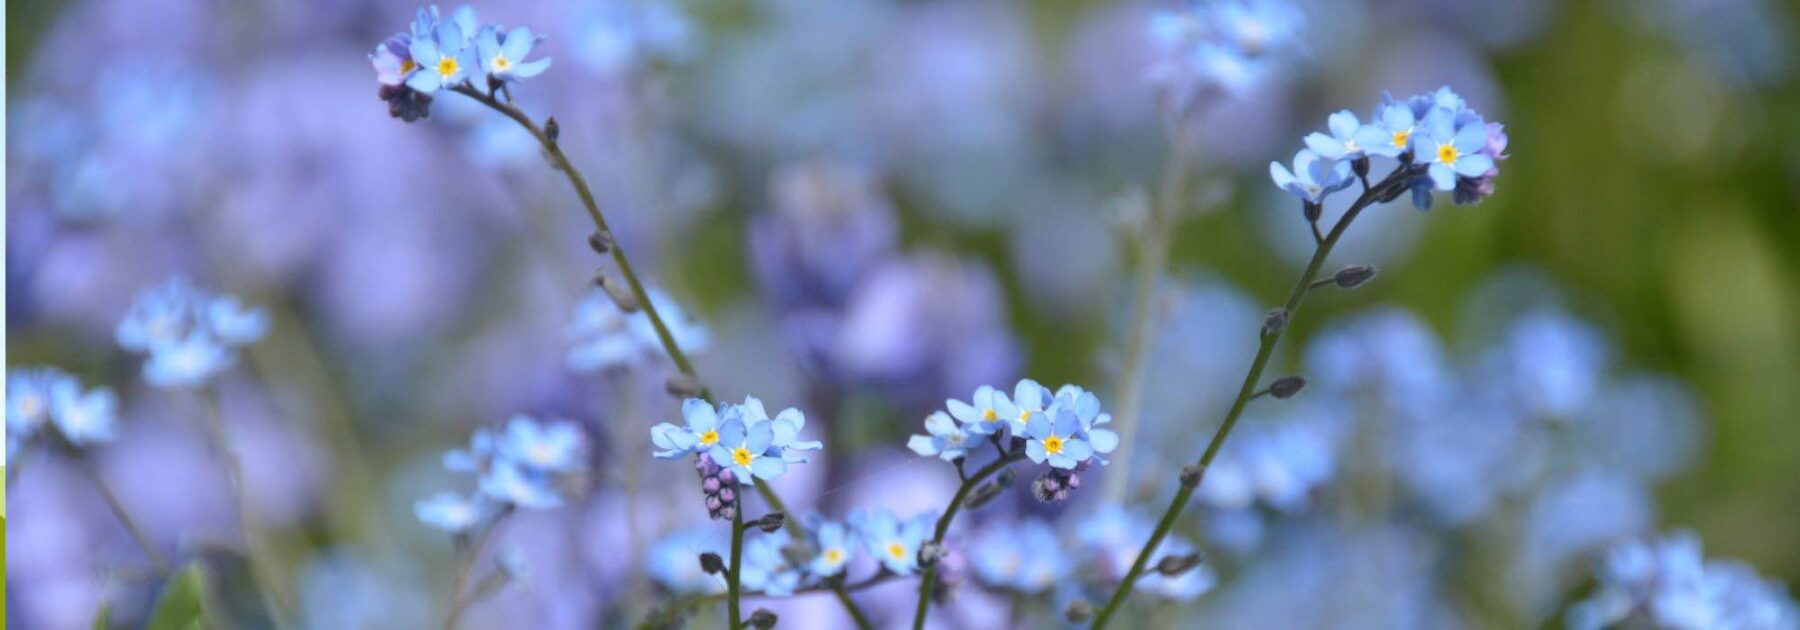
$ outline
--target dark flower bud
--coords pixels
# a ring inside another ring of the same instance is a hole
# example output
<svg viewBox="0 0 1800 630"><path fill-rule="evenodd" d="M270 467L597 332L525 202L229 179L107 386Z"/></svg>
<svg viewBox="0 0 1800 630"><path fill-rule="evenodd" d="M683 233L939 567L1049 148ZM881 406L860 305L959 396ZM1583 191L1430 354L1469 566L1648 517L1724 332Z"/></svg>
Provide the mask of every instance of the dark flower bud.
<svg viewBox="0 0 1800 630"><path fill-rule="evenodd" d="M1289 311L1285 309L1280 308L1269 311L1266 315L1262 325L1261 334L1266 337L1278 334L1284 330L1291 316Z"/></svg>
<svg viewBox="0 0 1800 630"><path fill-rule="evenodd" d="M731 488L722 488L717 492L717 496L722 500L726 502L731 502L736 499L735 490Z"/></svg>
<svg viewBox="0 0 1800 630"><path fill-rule="evenodd" d="M599 254L608 254L614 245L613 237L607 232L595 232L588 237L588 243L593 250Z"/></svg>
<svg viewBox="0 0 1800 630"><path fill-rule="evenodd" d="M721 485L719 481L716 477L710 477L703 479L702 486L703 492L710 494L715 494L721 489Z"/></svg>
<svg viewBox="0 0 1800 630"><path fill-rule="evenodd" d="M753 524L764 533L773 533L781 529L785 523L785 514L778 512L764 515Z"/></svg>
<svg viewBox="0 0 1800 630"><path fill-rule="evenodd" d="M1192 569L1201 563L1203 558L1202 554L1197 552L1189 554L1164 556L1156 565L1156 571L1166 576L1178 576Z"/></svg>
<svg viewBox="0 0 1800 630"><path fill-rule="evenodd" d="M735 474L733 470L729 469L723 469L716 473L717 478L724 484L731 485L736 483Z"/></svg>
<svg viewBox="0 0 1800 630"><path fill-rule="evenodd" d="M546 136L553 143L558 140L560 133L560 125L552 115L547 119L543 129Z"/></svg>
<svg viewBox="0 0 1800 630"><path fill-rule="evenodd" d="M1366 178L1370 168L1370 159L1366 156L1360 156L1352 161L1352 171L1360 178Z"/></svg>
<svg viewBox="0 0 1800 630"><path fill-rule="evenodd" d="M715 575L725 571L725 565L723 559L719 554L711 552L700 553L699 559L700 565L704 573L711 575Z"/></svg>
<svg viewBox="0 0 1800 630"><path fill-rule="evenodd" d="M719 520L730 520L735 518L737 513L737 506L734 504L729 504L719 508L713 518Z"/></svg>
<svg viewBox="0 0 1800 630"><path fill-rule="evenodd" d="M1356 265L1346 267L1336 272L1333 278L1334 284L1340 288L1348 289L1355 288L1373 278L1377 273L1377 269L1370 265Z"/></svg>
<svg viewBox="0 0 1800 630"><path fill-rule="evenodd" d="M1005 487L995 481L982 484L975 489L965 501L965 505L970 509L976 509L982 507L1000 494Z"/></svg>
<svg viewBox="0 0 1800 630"><path fill-rule="evenodd" d="M498 77L491 74L487 76L487 90L490 96L500 90L504 85L503 81Z"/></svg>
<svg viewBox="0 0 1800 630"><path fill-rule="evenodd" d="M778 619L777 615L766 609L760 608L753 612L747 621L747 625L758 630L768 630L774 627L777 623Z"/></svg>
<svg viewBox="0 0 1800 630"><path fill-rule="evenodd" d="M608 296L622 312L629 314L637 312L639 308L637 299L628 286L614 280L603 270L598 270L594 278L594 284L605 291Z"/></svg>
<svg viewBox="0 0 1800 630"><path fill-rule="evenodd" d="M1016 481L1016 475L1011 468L1003 468L996 476L994 483L1002 487L1009 487Z"/></svg>
<svg viewBox="0 0 1800 630"><path fill-rule="evenodd" d="M920 545L918 552L918 562L922 565L929 565L934 563L939 559L943 557L945 553L945 549L942 544L934 541L926 541Z"/></svg>
<svg viewBox="0 0 1800 630"><path fill-rule="evenodd" d="M1092 605L1084 599L1075 599L1069 603L1063 612L1064 619L1073 624L1082 624L1087 622L1091 617L1094 611Z"/></svg>
<svg viewBox="0 0 1800 630"><path fill-rule="evenodd" d="M665 382L665 392L679 399L693 398L698 394L699 386L694 378L685 374L677 373L669 377Z"/></svg>
<svg viewBox="0 0 1800 630"><path fill-rule="evenodd" d="M1317 222L1322 214L1322 208L1321 204L1310 202L1304 202L1303 207L1303 215L1308 222Z"/></svg>
<svg viewBox="0 0 1800 630"><path fill-rule="evenodd" d="M1382 203L1390 202L1412 189L1414 186L1409 184L1404 186L1392 186L1385 190L1378 196L1377 200Z"/></svg>
<svg viewBox="0 0 1800 630"><path fill-rule="evenodd" d="M715 495L705 497L705 504L709 511L710 512L715 512L721 509L724 505L723 499Z"/></svg>
<svg viewBox="0 0 1800 630"><path fill-rule="evenodd" d="M1179 480L1182 485L1189 488L1196 487L1200 482L1204 475L1205 467L1197 464L1183 467L1179 474Z"/></svg>
<svg viewBox="0 0 1800 630"><path fill-rule="evenodd" d="M1305 378L1297 375L1291 375L1276 379L1268 388L1269 393L1273 398L1284 400L1292 397L1300 392L1305 386L1307 382Z"/></svg>

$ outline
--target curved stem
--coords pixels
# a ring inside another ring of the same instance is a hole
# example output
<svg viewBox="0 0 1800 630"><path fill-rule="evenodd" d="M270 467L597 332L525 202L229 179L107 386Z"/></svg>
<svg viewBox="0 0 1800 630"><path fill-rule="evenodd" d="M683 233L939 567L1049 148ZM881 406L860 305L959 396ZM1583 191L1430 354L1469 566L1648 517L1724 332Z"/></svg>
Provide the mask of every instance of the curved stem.
<svg viewBox="0 0 1800 630"><path fill-rule="evenodd" d="M260 530L246 499L241 461L227 439L219 409L211 394L203 391L199 396L202 407L205 429L225 468L227 489L238 520L241 534L244 539L246 558L251 574L259 584L259 590L273 625L280 630L291 627L279 595L280 585L273 561L264 545Z"/></svg>
<svg viewBox="0 0 1800 630"><path fill-rule="evenodd" d="M741 501L733 512L730 551L730 561L727 577L728 599L728 630L735 630L742 626L741 605L741 572L744 529L742 513L743 505Z"/></svg>
<svg viewBox="0 0 1800 630"><path fill-rule="evenodd" d="M1144 369L1153 332L1157 285L1167 264L1186 181L1194 155L1192 134L1178 130L1174 136L1171 154L1160 177L1160 188L1142 232L1142 253L1137 263L1132 300L1131 320L1118 387L1118 405L1114 411L1113 430L1119 435L1119 444L1112 456L1118 473L1103 476L1103 497L1110 502L1121 501L1128 486L1144 386Z"/></svg>
<svg viewBox="0 0 1800 630"><path fill-rule="evenodd" d="M1105 606L1095 616L1092 628L1103 628L1128 596L1136 580L1141 576L1159 545L1169 532L1192 495L1203 480L1206 469L1212 462L1256 391L1262 375L1286 326L1262 336L1258 351L1223 422L1214 434L1197 464L1198 474L1183 483L1147 541ZM1291 320L1310 290L1310 286L1332 250L1357 216L1384 195L1404 186L1419 172L1410 167L1402 166L1377 185L1363 192L1319 244L1284 305Z"/></svg>
<svg viewBox="0 0 1800 630"><path fill-rule="evenodd" d="M485 552L495 533L514 508L509 505L496 515L492 522L477 535L463 560L459 565L452 581L450 608L443 625L446 630L455 630L458 626L462 615L473 602L465 600L463 593L474 566Z"/></svg>
<svg viewBox="0 0 1800 630"><path fill-rule="evenodd" d="M157 548L132 517L111 487L105 480L86 452L77 452L74 458L93 484L115 516L128 531L153 564L159 574L165 575L169 573L169 566Z"/></svg>
<svg viewBox="0 0 1800 630"><path fill-rule="evenodd" d="M967 498L968 494L988 477L996 473L1007 466L1024 458L1022 449L999 458L978 470L961 484L944 512L937 521L933 537L929 543L940 547L954 518ZM940 562L940 558L935 558L924 566L919 589L919 594L913 626L915 630L923 628L927 614L937 567Z"/></svg>
<svg viewBox="0 0 1800 630"><path fill-rule="evenodd" d="M850 597L850 589L841 583L832 583L830 589L851 617L856 627L860 630L868 630L873 627L870 621Z"/></svg>

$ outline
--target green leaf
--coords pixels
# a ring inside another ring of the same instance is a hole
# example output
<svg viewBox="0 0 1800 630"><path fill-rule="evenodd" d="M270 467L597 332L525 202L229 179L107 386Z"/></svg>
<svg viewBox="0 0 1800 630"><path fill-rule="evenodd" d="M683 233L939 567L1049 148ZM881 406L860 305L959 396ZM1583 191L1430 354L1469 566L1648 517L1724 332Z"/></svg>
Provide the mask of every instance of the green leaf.
<svg viewBox="0 0 1800 630"><path fill-rule="evenodd" d="M203 571L198 563L192 563L173 574L166 584L147 625L145 630L185 630L204 626L204 601L206 582Z"/></svg>
<svg viewBox="0 0 1800 630"><path fill-rule="evenodd" d="M109 627L110 623L111 603L108 601L103 601L96 613L92 625L93 630L105 630Z"/></svg>

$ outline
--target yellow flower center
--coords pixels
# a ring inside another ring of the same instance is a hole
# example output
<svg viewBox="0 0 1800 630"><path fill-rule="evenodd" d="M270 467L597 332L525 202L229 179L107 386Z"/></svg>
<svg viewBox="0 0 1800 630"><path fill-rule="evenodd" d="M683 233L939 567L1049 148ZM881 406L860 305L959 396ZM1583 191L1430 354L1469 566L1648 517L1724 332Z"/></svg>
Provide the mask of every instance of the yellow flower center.
<svg viewBox="0 0 1800 630"><path fill-rule="evenodd" d="M1018 421L1022 423L1028 422L1033 412L1029 410L1021 410L1018 417Z"/></svg>
<svg viewBox="0 0 1800 630"><path fill-rule="evenodd" d="M403 59L400 66L400 74L405 75L409 74L417 67L417 63L410 59Z"/></svg>
<svg viewBox="0 0 1800 630"><path fill-rule="evenodd" d="M1403 149L1407 147L1412 131L1409 129L1405 130L1397 131L1392 134L1392 142L1393 146Z"/></svg>
<svg viewBox="0 0 1800 630"><path fill-rule="evenodd" d="M824 551L824 558L827 563L833 564L837 564L843 561L844 557L844 552L840 549L836 548L832 548Z"/></svg>
<svg viewBox="0 0 1800 630"><path fill-rule="evenodd" d="M699 443L702 445L707 445L709 446L715 444L719 441L719 433L715 430L709 430L702 432L699 436Z"/></svg>
<svg viewBox="0 0 1800 630"><path fill-rule="evenodd" d="M503 72L509 69L511 65L511 61L502 54L494 57L491 64L494 70Z"/></svg>
<svg viewBox="0 0 1800 630"><path fill-rule="evenodd" d="M1452 164L1459 158L1459 152L1452 144L1446 143L1439 146L1437 150L1437 157L1438 161L1444 164Z"/></svg>
<svg viewBox="0 0 1800 630"><path fill-rule="evenodd" d="M1047 453L1052 455L1061 453L1064 446L1064 439L1056 435L1050 435L1043 440L1044 447Z"/></svg>
<svg viewBox="0 0 1800 630"><path fill-rule="evenodd" d="M20 412L23 416L30 417L36 416L43 410L44 406L43 401L37 396L31 395L23 398L19 403Z"/></svg>
<svg viewBox="0 0 1800 630"><path fill-rule="evenodd" d="M739 447L733 450L732 454L733 462L740 466L749 466L755 457L747 448Z"/></svg>
<svg viewBox="0 0 1800 630"><path fill-rule="evenodd" d="M906 548L901 544L897 542L889 544L886 549L889 555L897 559L904 559L906 554Z"/></svg>
<svg viewBox="0 0 1800 630"><path fill-rule="evenodd" d="M441 57L437 65L437 70L442 76L447 77L454 75L459 71L460 67L455 57Z"/></svg>
<svg viewBox="0 0 1800 630"><path fill-rule="evenodd" d="M986 422L994 422L998 420L998 414L992 409L987 409L982 412L982 419Z"/></svg>

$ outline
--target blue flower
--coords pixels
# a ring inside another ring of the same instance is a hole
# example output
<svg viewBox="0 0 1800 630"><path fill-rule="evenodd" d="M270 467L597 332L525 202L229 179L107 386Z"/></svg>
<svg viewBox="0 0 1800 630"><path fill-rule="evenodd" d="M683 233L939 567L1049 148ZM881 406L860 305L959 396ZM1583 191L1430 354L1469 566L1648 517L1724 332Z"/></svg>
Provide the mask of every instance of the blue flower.
<svg viewBox="0 0 1800 630"><path fill-rule="evenodd" d="M1382 105L1378 106L1370 124L1362 126L1356 137L1357 143L1369 154L1395 158L1412 149L1422 112L1417 112L1406 102L1395 101L1390 94L1384 92Z"/></svg>
<svg viewBox="0 0 1800 630"><path fill-rule="evenodd" d="M516 27L507 33L503 41L498 34L498 26L488 26L481 29L476 41L480 67L490 76L505 81L511 81L533 77L545 71L550 65L551 58L543 58L529 62L523 61L541 37L533 34L530 29L522 26Z"/></svg>
<svg viewBox="0 0 1800 630"><path fill-rule="evenodd" d="M95 443L107 441L113 439L117 410L117 398L109 388L100 387L83 393L80 383L71 378L54 383L51 390L52 417L56 427L65 440L75 447L83 447Z"/></svg>
<svg viewBox="0 0 1800 630"><path fill-rule="evenodd" d="M739 579L747 591L759 591L767 595L781 597L792 595L799 587L802 577L800 569L789 562L782 550L792 542L790 535L786 529L756 537L745 543L743 550L743 566Z"/></svg>
<svg viewBox="0 0 1800 630"><path fill-rule="evenodd" d="M222 343L232 346L241 346L250 344L260 340L267 335L271 327L270 318L263 308L245 308L235 296L221 296L212 300L206 307L206 318L211 331Z"/></svg>
<svg viewBox="0 0 1800 630"><path fill-rule="evenodd" d="M892 513L884 510L873 512L857 512L850 516L850 524L869 552L889 571L899 575L910 575L918 569L917 556L920 546L930 538L934 522L930 515L923 514L904 522L899 521Z"/></svg>
<svg viewBox="0 0 1800 630"><path fill-rule="evenodd" d="M541 424L530 416L516 415L508 423L504 436L498 446L499 450L505 457L530 469L545 471L566 472L581 468L586 446L586 437L575 424L566 420L552 420Z"/></svg>
<svg viewBox="0 0 1800 630"><path fill-rule="evenodd" d="M1026 449L1027 456L1035 463L1048 463L1056 469L1073 469L1081 462L1094 456L1095 448L1086 440L1082 424L1074 410L1057 405L1049 412L1034 416L1027 425L1026 434L1027 438ZM1116 446L1116 435L1113 440Z"/></svg>
<svg viewBox="0 0 1800 630"><path fill-rule="evenodd" d="M1342 110L1328 117L1328 126L1331 135L1315 132L1305 137L1304 141L1310 149L1320 156L1337 160L1360 157L1365 154L1358 136L1369 137L1363 134L1364 126L1352 111Z"/></svg>
<svg viewBox="0 0 1800 630"><path fill-rule="evenodd" d="M734 418L738 412L734 407L722 405L717 409L703 399L691 398L683 402L682 411L685 422L685 427L665 422L652 427L651 436L654 445L662 449L652 454L659 459L676 459L693 453L706 451L719 442L718 430L721 418Z"/></svg>
<svg viewBox="0 0 1800 630"><path fill-rule="evenodd" d="M991 527L985 530L970 547L971 567L977 578L990 587L1016 590L1028 594L1042 593L1061 582L1074 571L1074 564L1055 532L1046 522L1037 518L1023 518L1017 522Z"/></svg>
<svg viewBox="0 0 1800 630"><path fill-rule="evenodd" d="M714 527L690 527L670 534L651 545L645 555L646 568L649 575L666 588L679 593L716 593L725 591L724 581L720 576L705 574L697 558L702 554L710 552L723 556L729 551L721 529Z"/></svg>
<svg viewBox="0 0 1800 630"><path fill-rule="evenodd" d="M571 370L586 372L625 366L642 357L664 355L665 351L647 314L643 312L624 314L604 291L597 289L576 306L569 334L575 341L564 359ZM702 350L709 344L709 331L703 324L686 316L677 303L658 289L649 289L649 297L668 326L677 346L690 354Z"/></svg>
<svg viewBox="0 0 1800 630"><path fill-rule="evenodd" d="M1438 191L1449 191L1455 188L1458 177L1474 178L1484 175L1495 166L1494 160L1482 152L1488 146L1488 127L1478 115L1460 116L1450 109L1439 107L1432 110L1423 122L1425 137L1419 146L1422 154L1415 157L1415 161L1429 164L1428 175Z"/></svg>
<svg viewBox="0 0 1800 630"><path fill-rule="evenodd" d="M946 399L946 406L951 416L964 425L968 433L980 435L991 435L1006 427L1011 419L1017 416L1018 411L1007 398L1006 394L990 386L983 385L976 390L970 401L966 403L955 399ZM930 429L929 418L926 426Z"/></svg>
<svg viewBox="0 0 1800 630"><path fill-rule="evenodd" d="M1566 617L1567 625L1578 630L1611 627L1637 615L1650 626L1681 628L1791 628L1800 625L1800 610L1778 581L1762 578L1755 570L1739 562L1704 559L1698 538L1685 531L1649 542L1627 542L1607 552L1597 577L1600 586L1596 595L1573 606Z"/></svg>
<svg viewBox="0 0 1800 630"><path fill-rule="evenodd" d="M1047 388L1032 379L1023 379L1015 385L1013 396L1009 399L1003 395L996 395L993 400L997 413L1008 421L1009 430L1013 436L1024 436L1029 420L1042 415L1053 400L1052 392Z"/></svg>
<svg viewBox="0 0 1800 630"><path fill-rule="evenodd" d="M1116 433L1101 426L1112 422L1111 414L1102 412L1098 397L1076 385L1069 384L1059 388L1056 394L1055 405L1066 408L1074 412L1081 428L1080 433L1097 454L1109 453L1116 449L1119 439ZM1105 464L1106 460L1095 457Z"/></svg>
<svg viewBox="0 0 1800 630"><path fill-rule="evenodd" d="M159 341L151 346L150 358L143 365L143 374L146 381L154 386L168 388L181 388L198 387L235 363L235 355L211 336L195 330L184 338L174 341Z"/></svg>
<svg viewBox="0 0 1800 630"><path fill-rule="evenodd" d="M543 471L529 470L513 460L498 458L492 461L489 467L479 479L478 484L482 494L496 502L534 509L546 509L561 506L564 498L554 485L554 479Z"/></svg>
<svg viewBox="0 0 1800 630"><path fill-rule="evenodd" d="M1349 162L1324 158L1310 150L1303 149L1294 156L1292 173L1276 160L1270 163L1270 175L1275 184L1297 196L1307 203L1322 204L1324 199L1332 193L1345 189L1353 183Z"/></svg>
<svg viewBox="0 0 1800 630"><path fill-rule="evenodd" d="M430 94L444 87L457 85L468 79L470 71L478 67L473 47L468 46L468 37L462 27L453 21L439 21L427 36L415 36L410 44L409 50L411 58L418 66L418 70L407 77L404 85L421 93Z"/></svg>
<svg viewBox="0 0 1800 630"><path fill-rule="evenodd" d="M783 461L790 464L809 462L807 458L794 452L801 451L821 450L823 446L822 441L799 441L798 436L800 431L805 425L804 413L795 408L785 409L771 419L768 415L762 402L755 397L747 396L744 403L736 408L747 424L769 423L772 434L769 452L779 455Z"/></svg>
<svg viewBox="0 0 1800 630"><path fill-rule="evenodd" d="M968 432L945 412L939 411L929 415L925 422L925 427L929 435L911 435L906 446L917 454L928 457L936 456L946 461L950 461L966 456L970 437Z"/></svg>
<svg viewBox="0 0 1800 630"><path fill-rule="evenodd" d="M75 378L57 368L15 368L8 371L6 385L7 431L10 437L26 439L32 436L50 420L53 414L53 392L64 384L73 382Z"/></svg>
<svg viewBox="0 0 1800 630"><path fill-rule="evenodd" d="M187 335L196 318L195 305L204 298L182 278L176 277L161 285L144 290L137 297L115 329L115 338L121 347L129 351L148 352L154 343L178 341Z"/></svg>
<svg viewBox="0 0 1800 630"><path fill-rule="evenodd" d="M719 429L719 442L711 447L707 454L716 464L732 469L741 481L752 477L765 480L775 479L786 471L786 463L779 449L772 449L774 438L774 428L772 422L758 422L747 425L742 417L733 417L722 422Z"/></svg>
<svg viewBox="0 0 1800 630"><path fill-rule="evenodd" d="M377 46L374 52L369 54L369 59L377 75L378 82L386 86L400 86L418 67L411 56L410 50L411 36L402 32L389 38Z"/></svg>
<svg viewBox="0 0 1800 630"><path fill-rule="evenodd" d="M842 523L827 521L818 524L814 530L814 545L818 553L810 563L809 569L813 574L824 577L830 577L841 573L852 558L855 548L859 542L854 534Z"/></svg>
<svg viewBox="0 0 1800 630"><path fill-rule="evenodd" d="M443 467L453 472L481 473L487 469L495 454L495 445L492 432L484 428L472 432L469 448L465 450L459 449L446 452L442 459Z"/></svg>
<svg viewBox="0 0 1800 630"><path fill-rule="evenodd" d="M414 511L417 518L425 524L452 534L460 534L468 531L483 520L491 510L488 504L478 496L464 497L452 492L440 492L415 504Z"/></svg>
<svg viewBox="0 0 1800 630"><path fill-rule="evenodd" d="M252 343L265 337L271 326L268 314L260 308L247 308L234 296L215 296L192 287L184 279L176 278L141 293L116 328L115 337L122 348L151 355L142 368L146 380L157 387L193 387L201 385L234 363L236 356L234 348Z"/></svg>

